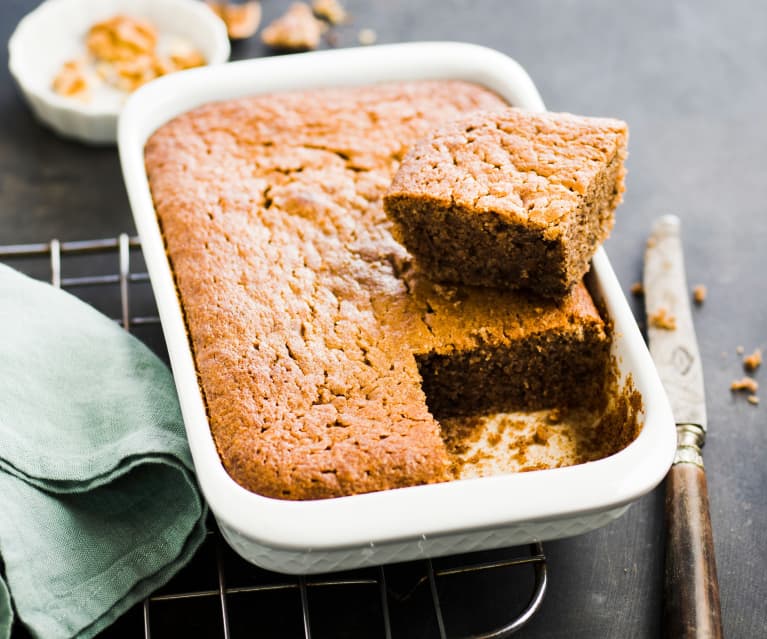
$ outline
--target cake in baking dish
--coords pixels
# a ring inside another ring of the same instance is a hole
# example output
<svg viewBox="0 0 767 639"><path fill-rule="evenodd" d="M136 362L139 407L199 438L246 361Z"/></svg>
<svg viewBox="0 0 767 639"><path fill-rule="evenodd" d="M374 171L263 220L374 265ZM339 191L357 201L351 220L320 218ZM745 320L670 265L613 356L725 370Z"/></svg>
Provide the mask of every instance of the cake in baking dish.
<svg viewBox="0 0 767 639"><path fill-rule="evenodd" d="M621 200L624 185L627 127L623 121L558 113L535 113L511 108L489 113L478 112L437 128L416 144L403 161L384 200L385 211L395 223L394 235L411 251L426 274L438 281L512 288L529 288L542 295L560 296L587 273L591 257L612 228L615 208Z"/></svg>
<svg viewBox="0 0 767 639"><path fill-rule="evenodd" d="M258 96L205 105L165 123L146 143L145 160L151 191L182 306L214 440L225 468L240 485L263 495L286 499L325 498L447 480L454 471L440 431L439 418L472 410L574 404L599 394L609 354L606 327L583 284L576 284L559 300L541 300L517 292L435 284L426 279L407 251L393 237L381 200L409 147L432 128L476 110L493 111L506 107L498 96L476 85L454 81L422 81Z"/></svg>

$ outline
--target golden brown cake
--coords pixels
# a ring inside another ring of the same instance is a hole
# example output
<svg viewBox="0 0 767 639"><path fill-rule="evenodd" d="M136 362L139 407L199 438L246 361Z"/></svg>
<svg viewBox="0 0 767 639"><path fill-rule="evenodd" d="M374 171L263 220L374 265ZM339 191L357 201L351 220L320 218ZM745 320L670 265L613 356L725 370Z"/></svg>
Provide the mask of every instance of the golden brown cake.
<svg viewBox="0 0 767 639"><path fill-rule="evenodd" d="M433 280L511 288L529 288L542 295L560 296L584 276L597 246L606 239L613 225L614 211L623 194L627 135L626 124L617 120L552 113L536 113L510 108L487 113L479 112L437 128L414 146L402 163L384 200L385 211L395 223L394 234L410 251Z"/></svg>
<svg viewBox="0 0 767 639"><path fill-rule="evenodd" d="M149 181L184 313L213 435L225 468L240 485L264 495L289 499L324 498L445 480L451 477L451 463L435 416L486 406L569 404L601 385L608 344L602 320L582 284L560 301L537 301L517 293L435 285L422 277L406 250L394 240L380 201L409 145L435 126L477 109L502 109L502 99L475 85L449 80L265 95L202 106L165 124L147 142L145 153ZM574 390L573 375L582 386Z"/></svg>

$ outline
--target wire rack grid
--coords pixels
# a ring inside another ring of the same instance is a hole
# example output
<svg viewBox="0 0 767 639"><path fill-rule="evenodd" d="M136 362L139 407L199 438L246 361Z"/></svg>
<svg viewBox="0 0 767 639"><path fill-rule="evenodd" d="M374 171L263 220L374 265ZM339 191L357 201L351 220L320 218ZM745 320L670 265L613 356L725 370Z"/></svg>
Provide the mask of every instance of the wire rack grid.
<svg viewBox="0 0 767 639"><path fill-rule="evenodd" d="M540 607L547 587L546 559L540 542L527 546L320 576L287 576L258 569L239 557L225 544L211 517L206 542L189 565L166 586L148 598L102 636L154 639L179 635L185 623L192 636L207 637L269 636L265 626L271 626L273 636L318 639L326 637L440 638L502 639L522 628ZM43 243L0 246L0 260L39 279L49 279L54 286L64 288L97 306L111 290L112 308L100 308L132 333L144 328L141 338L167 359L147 273L143 269L139 240L123 233L116 238L62 242L56 239ZM495 599L495 610L477 611L489 600ZM144 312L134 313L131 304L137 298ZM64 261L70 260L74 274L64 274ZM24 637L22 628L16 627L13 637ZM252 621L252 612L258 611L258 623ZM488 623L492 619L491 629L476 629ZM271 615L271 623L264 623L264 614ZM356 616L351 628L344 622ZM459 621L451 626L450 616Z"/></svg>

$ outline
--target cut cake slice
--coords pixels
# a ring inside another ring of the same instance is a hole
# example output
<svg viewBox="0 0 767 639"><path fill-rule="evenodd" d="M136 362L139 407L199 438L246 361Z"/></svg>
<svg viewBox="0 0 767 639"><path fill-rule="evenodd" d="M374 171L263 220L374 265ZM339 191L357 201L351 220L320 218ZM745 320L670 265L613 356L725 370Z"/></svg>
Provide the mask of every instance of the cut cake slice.
<svg viewBox="0 0 767 639"><path fill-rule="evenodd" d="M589 270L589 261L600 243L606 239L614 223L614 210L621 200L624 189L627 125L619 120L550 113L536 113L510 108L493 112L479 112L440 127L416 144L405 157L384 199L385 212L394 223L395 237L413 254L426 274L436 281L508 288L526 288L548 297L560 297Z"/></svg>

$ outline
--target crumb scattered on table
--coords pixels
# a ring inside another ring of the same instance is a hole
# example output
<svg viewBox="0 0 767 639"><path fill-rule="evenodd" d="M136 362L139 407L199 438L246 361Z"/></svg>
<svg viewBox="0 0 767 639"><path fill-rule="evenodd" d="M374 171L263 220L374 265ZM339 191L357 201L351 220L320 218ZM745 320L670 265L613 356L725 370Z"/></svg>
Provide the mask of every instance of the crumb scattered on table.
<svg viewBox="0 0 767 639"><path fill-rule="evenodd" d="M693 299L696 304L702 305L706 299L707 295L707 287L702 284L697 284L693 289Z"/></svg>
<svg viewBox="0 0 767 639"><path fill-rule="evenodd" d="M642 282L637 281L632 284L630 288L631 294L637 297L644 296L644 288Z"/></svg>
<svg viewBox="0 0 767 639"><path fill-rule="evenodd" d="M648 317L650 325L655 328L666 330L676 330L676 318L664 307L660 307Z"/></svg>
<svg viewBox="0 0 767 639"><path fill-rule="evenodd" d="M757 405L759 404L759 400L758 396L754 395L750 395L747 397L747 401L753 405Z"/></svg>
<svg viewBox="0 0 767 639"><path fill-rule="evenodd" d="M363 28L358 33L358 42L362 45L370 45L374 44L377 40L377 35L376 31L370 28Z"/></svg>
<svg viewBox="0 0 767 639"><path fill-rule="evenodd" d="M730 387L731 391L747 391L753 395L757 392L759 386L757 381L752 378L748 377L742 377L744 378L733 380Z"/></svg>
<svg viewBox="0 0 767 639"><path fill-rule="evenodd" d="M751 354L744 357L743 362L744 368L749 371L754 371L761 365L762 361L762 354L761 349L757 348Z"/></svg>
<svg viewBox="0 0 767 639"><path fill-rule="evenodd" d="M745 350L743 346L742 345L738 345L736 348L736 352L738 355L742 355L743 354Z"/></svg>
<svg viewBox="0 0 767 639"><path fill-rule="evenodd" d="M333 25L341 24L347 20L348 15L345 9L338 0L313 0L312 4L312 8L316 16L324 20Z"/></svg>
<svg viewBox="0 0 767 639"><path fill-rule="evenodd" d="M262 14L260 2L253 0L240 4L236 4L228 2L220 2L213 0L205 0L208 7L219 17L223 20L226 26L229 38L234 40L250 38L256 31L260 23Z"/></svg>
<svg viewBox="0 0 767 639"><path fill-rule="evenodd" d="M276 49L291 50L313 50L319 46L321 35L326 26L323 22L317 19L309 6L301 1L292 4L286 12L267 26L261 34L262 41L268 46Z"/></svg>

